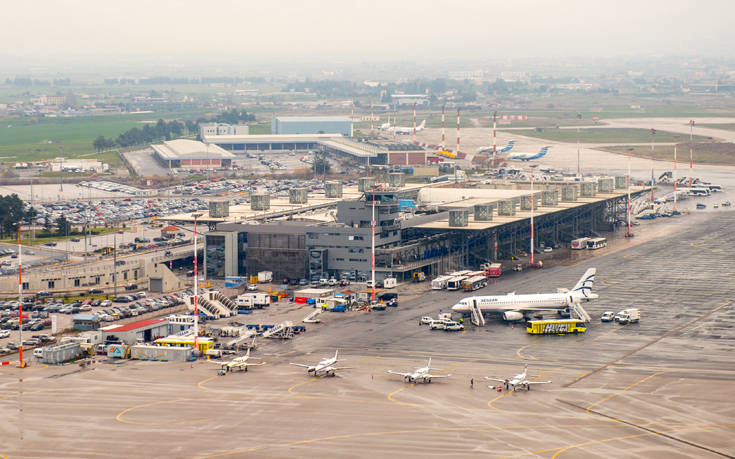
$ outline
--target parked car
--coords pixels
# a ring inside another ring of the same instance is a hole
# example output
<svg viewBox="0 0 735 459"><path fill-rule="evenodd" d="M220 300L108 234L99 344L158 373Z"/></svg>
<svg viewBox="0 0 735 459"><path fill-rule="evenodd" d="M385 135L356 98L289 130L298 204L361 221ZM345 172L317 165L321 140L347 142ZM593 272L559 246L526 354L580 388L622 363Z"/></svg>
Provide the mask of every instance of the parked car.
<svg viewBox="0 0 735 459"><path fill-rule="evenodd" d="M600 319L601 319L602 322L612 322L615 315L615 313L611 311L607 311L602 314Z"/></svg>
<svg viewBox="0 0 735 459"><path fill-rule="evenodd" d="M420 324L427 325L431 324L431 323L434 319L429 316L423 316L420 320Z"/></svg>

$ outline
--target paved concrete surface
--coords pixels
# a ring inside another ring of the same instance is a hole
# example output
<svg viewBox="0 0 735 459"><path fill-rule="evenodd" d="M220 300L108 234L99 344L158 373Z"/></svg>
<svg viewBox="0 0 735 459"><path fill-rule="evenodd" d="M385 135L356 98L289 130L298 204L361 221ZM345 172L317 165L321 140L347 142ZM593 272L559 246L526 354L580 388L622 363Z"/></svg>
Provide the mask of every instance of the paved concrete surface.
<svg viewBox="0 0 735 459"><path fill-rule="evenodd" d="M122 153L139 176L145 177L154 176L168 176L168 169L162 166L154 157L154 152L152 148L132 151Z"/></svg>
<svg viewBox="0 0 735 459"><path fill-rule="evenodd" d="M416 324L419 317L451 306L463 293L433 292L382 312L330 314L323 325L309 327L309 332L290 341L263 341L255 354L268 364L220 378L213 363L101 362L86 370L77 366L0 368L0 454L10 458L35 457L369 457L625 457L733 457L734 451L735 405L730 402L735 392L735 316L732 249L735 212L729 211L711 215L696 214L671 224L668 231L635 246L604 249L594 260L505 276L481 293L534 293L572 286L589 265L599 268L595 290L601 298L585 305L594 319L585 336L530 336L520 327L492 321L484 328L469 327L465 333L434 332ZM483 376L512 376L528 363L530 376L554 381L527 392L498 392L488 389ZM311 378L288 362L311 363L332 354L339 347L343 365L353 367L334 378ZM385 370L407 370L422 366L430 355L434 365L453 376L424 385L408 385ZM598 322L600 312L638 306L643 315L642 323L623 327Z"/></svg>

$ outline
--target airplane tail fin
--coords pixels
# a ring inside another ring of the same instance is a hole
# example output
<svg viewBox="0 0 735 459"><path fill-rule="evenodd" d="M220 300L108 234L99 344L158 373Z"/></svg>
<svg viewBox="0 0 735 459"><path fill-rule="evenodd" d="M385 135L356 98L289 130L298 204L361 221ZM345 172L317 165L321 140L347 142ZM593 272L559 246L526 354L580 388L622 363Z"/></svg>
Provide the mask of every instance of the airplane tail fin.
<svg viewBox="0 0 735 459"><path fill-rule="evenodd" d="M252 349L254 346L255 341L255 337L254 336L250 346L249 346L246 354L249 358Z"/></svg>
<svg viewBox="0 0 735 459"><path fill-rule="evenodd" d="M426 120L423 120L419 126L419 129L424 129L425 127Z"/></svg>
<svg viewBox="0 0 735 459"><path fill-rule="evenodd" d="M335 352L335 356L334 357L336 361L338 357L338 348Z"/></svg>
<svg viewBox="0 0 735 459"><path fill-rule="evenodd" d="M577 283L570 291L579 291L584 296L588 296L592 289L595 280L596 268L589 268L583 275Z"/></svg>
<svg viewBox="0 0 735 459"><path fill-rule="evenodd" d="M431 369L431 357L429 357L427 367L429 369Z"/></svg>

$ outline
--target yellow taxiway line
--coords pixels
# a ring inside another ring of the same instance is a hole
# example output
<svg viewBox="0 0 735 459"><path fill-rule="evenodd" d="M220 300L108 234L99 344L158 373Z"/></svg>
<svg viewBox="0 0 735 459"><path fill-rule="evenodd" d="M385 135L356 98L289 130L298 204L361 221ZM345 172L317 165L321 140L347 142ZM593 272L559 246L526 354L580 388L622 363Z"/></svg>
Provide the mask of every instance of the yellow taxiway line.
<svg viewBox="0 0 735 459"><path fill-rule="evenodd" d="M592 408L611 399L636 386L652 378L666 372L656 372L637 381L618 392L612 394L598 401L593 403L587 407L585 411L589 413Z"/></svg>
<svg viewBox="0 0 735 459"><path fill-rule="evenodd" d="M158 401L134 406L126 409L117 414L115 418L118 422L135 425L154 426L176 425L209 422L213 420L213 418L205 418L181 421L161 422L148 422L130 421L122 419L122 416L132 411L142 408L164 404L171 403L177 403L185 401L200 401L197 399L176 399L172 400Z"/></svg>

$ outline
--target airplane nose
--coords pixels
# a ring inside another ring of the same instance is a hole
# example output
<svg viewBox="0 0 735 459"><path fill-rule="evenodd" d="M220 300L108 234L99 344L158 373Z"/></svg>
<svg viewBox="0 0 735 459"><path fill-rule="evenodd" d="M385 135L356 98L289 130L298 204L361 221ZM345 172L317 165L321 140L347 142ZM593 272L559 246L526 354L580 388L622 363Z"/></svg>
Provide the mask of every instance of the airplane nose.
<svg viewBox="0 0 735 459"><path fill-rule="evenodd" d="M464 305L460 303L460 304L453 305L451 309L454 311L459 312L457 311L462 311L464 307Z"/></svg>

